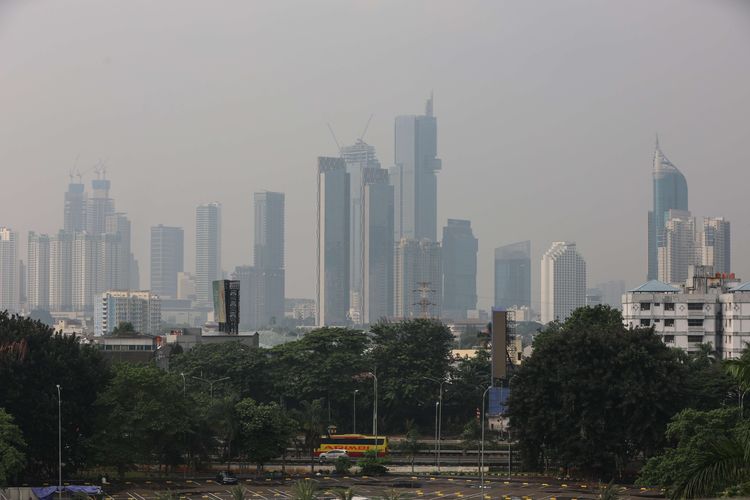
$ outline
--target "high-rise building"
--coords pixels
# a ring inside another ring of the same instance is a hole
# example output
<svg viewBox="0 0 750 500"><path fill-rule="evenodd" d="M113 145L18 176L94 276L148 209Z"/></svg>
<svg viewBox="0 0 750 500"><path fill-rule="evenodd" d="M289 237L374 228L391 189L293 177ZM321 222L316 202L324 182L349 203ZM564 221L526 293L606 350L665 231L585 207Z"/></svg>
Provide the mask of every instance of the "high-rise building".
<svg viewBox="0 0 750 500"><path fill-rule="evenodd" d="M508 309L512 307L531 307L531 242L527 240L495 248L495 266L494 279L495 297L494 304L497 308Z"/></svg>
<svg viewBox="0 0 750 500"><path fill-rule="evenodd" d="M668 210L664 231L664 245L658 247L658 280L667 283L684 283L688 276L689 268L697 263L699 251L696 251L696 221L687 210Z"/></svg>
<svg viewBox="0 0 750 500"><path fill-rule="evenodd" d="M284 269L284 259L285 197L284 193L274 192L255 192L254 197L255 222L254 231L254 265L259 268L270 269Z"/></svg>
<svg viewBox="0 0 750 500"><path fill-rule="evenodd" d="M99 235L93 239L95 247L95 287L94 294L99 294L109 290L128 290L128 274L124 273L125 263L128 259L129 255L126 257L120 234L107 232Z"/></svg>
<svg viewBox="0 0 750 500"><path fill-rule="evenodd" d="M134 291L112 290L97 295L94 310L94 327L95 335L107 335L112 333L116 327L125 322L131 323L137 333L152 335L160 334L161 316L161 305L160 298L149 291Z"/></svg>
<svg viewBox="0 0 750 500"><path fill-rule="evenodd" d="M342 325L348 323L350 272L349 260L350 256L350 177L346 170L346 163L342 158L318 157L317 191L317 321L319 325Z"/></svg>
<svg viewBox="0 0 750 500"><path fill-rule="evenodd" d="M68 190L65 194L64 202L64 230L70 232L82 231L86 230L86 218L87 200L83 183L80 182L74 183L71 175L71 181L68 186Z"/></svg>
<svg viewBox="0 0 750 500"><path fill-rule="evenodd" d="M124 213L113 213L105 217L105 232L112 235L116 235L119 242L119 261L117 264L117 268L107 272L117 273L116 279L117 289L136 289L135 284L130 282L131 274L131 267L135 259L132 253L131 242L131 222ZM113 288L112 286L99 290L99 293Z"/></svg>
<svg viewBox="0 0 750 500"><path fill-rule="evenodd" d="M437 158L437 121L433 114L433 100L432 95L426 105L425 114L421 116L398 116L395 120L395 166L390 169L391 183L394 187L395 208L394 215L394 241L399 241L403 238L419 240L426 238L431 241L437 241L437 179L436 174L441 168L441 160Z"/></svg>
<svg viewBox="0 0 750 500"><path fill-rule="evenodd" d="M222 278L221 257L221 205L215 202L199 205L196 210L196 269L195 274L197 303L203 306L212 306L212 282Z"/></svg>
<svg viewBox="0 0 750 500"><path fill-rule="evenodd" d="M448 219L447 224L443 229L442 251L443 273L443 315L452 319L466 319L468 310L476 310L477 302L477 291L476 293L478 240L473 234L470 220Z"/></svg>
<svg viewBox="0 0 750 500"><path fill-rule="evenodd" d="M82 234L66 231L62 231L50 238L50 309L53 311L73 311L73 297L72 293L73 287L73 243L75 234Z"/></svg>
<svg viewBox="0 0 750 500"><path fill-rule="evenodd" d="M5 227L0 227L0 310L7 310L11 312L19 312L18 268L17 247L17 234L9 228Z"/></svg>
<svg viewBox="0 0 750 500"><path fill-rule="evenodd" d="M178 298L178 274L184 271L184 233L182 227L172 227L160 225L151 228L150 253L150 289L152 293L161 297Z"/></svg>
<svg viewBox="0 0 750 500"><path fill-rule="evenodd" d="M621 309L621 299L626 290L626 285L624 280L611 280L597 284L596 287L601 293L601 298L602 304L608 305L615 309Z"/></svg>
<svg viewBox="0 0 750 500"><path fill-rule="evenodd" d="M584 260L577 250L575 243L563 242L554 242L550 248L543 256L541 262L541 321L545 324L555 320L564 321L573 310L586 305L586 265Z"/></svg>
<svg viewBox="0 0 750 500"><path fill-rule="evenodd" d="M388 171L378 168L366 168L364 172L363 191L361 202L361 212L362 218L361 233L362 241L361 292L356 298L360 300L361 307L351 309L360 315L359 323L372 324L383 318L393 316L394 269L393 265L394 257L393 224L394 204L393 187L389 184Z"/></svg>
<svg viewBox="0 0 750 500"><path fill-rule="evenodd" d="M657 279L659 272L659 247L666 246L665 228L669 209L688 211L688 186L684 176L673 163L668 160L661 150L657 139L654 155L653 166L653 210L648 213L648 280Z"/></svg>
<svg viewBox="0 0 750 500"><path fill-rule="evenodd" d="M97 239L85 232L78 232L73 234L72 242L71 285L72 311L92 311L97 288L97 264L98 250Z"/></svg>
<svg viewBox="0 0 750 500"><path fill-rule="evenodd" d="M50 311L50 239L48 235L44 234L39 234L32 231L28 233L27 252L27 295L28 307L30 311L40 309Z"/></svg>
<svg viewBox="0 0 750 500"><path fill-rule="evenodd" d="M422 317L440 317L442 310L442 281L443 276L442 257L442 250L439 243L424 239L418 241L404 238L400 240L396 248L394 263L394 315L399 318Z"/></svg>
<svg viewBox="0 0 750 500"><path fill-rule="evenodd" d="M95 236L106 232L106 222L107 216L114 214L114 200L109 197L110 181L103 176L103 171L97 172L98 178L92 180L92 196L88 199L86 215L86 229L89 235Z"/></svg>
<svg viewBox="0 0 750 500"><path fill-rule="evenodd" d="M702 265L707 266L711 266L715 272L722 273L729 273L732 271L731 266L731 239L730 222L722 217L705 217L700 235L701 261Z"/></svg>
<svg viewBox="0 0 750 500"><path fill-rule="evenodd" d="M196 300L196 281L194 275L186 272L178 272L177 279L177 294L176 298L179 299Z"/></svg>

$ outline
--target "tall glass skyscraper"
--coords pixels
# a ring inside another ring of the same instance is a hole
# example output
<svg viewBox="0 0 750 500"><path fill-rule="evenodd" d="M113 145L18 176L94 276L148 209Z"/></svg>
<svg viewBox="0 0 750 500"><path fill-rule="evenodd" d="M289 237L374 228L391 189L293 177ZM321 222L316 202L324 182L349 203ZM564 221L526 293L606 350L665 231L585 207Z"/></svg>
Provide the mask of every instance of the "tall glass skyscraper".
<svg viewBox="0 0 750 500"><path fill-rule="evenodd" d="M477 294L476 289L478 241L472 231L470 220L448 219L447 224L443 229L442 251L443 265L443 314L452 319L466 319L467 311L476 309L477 303Z"/></svg>
<svg viewBox="0 0 750 500"><path fill-rule="evenodd" d="M150 291L160 297L178 298L178 274L184 271L184 233L182 227L171 227L160 225L151 227L150 256Z"/></svg>
<svg viewBox="0 0 750 500"><path fill-rule="evenodd" d="M506 309L514 306L521 307L531 307L531 241L524 241L495 248L495 307Z"/></svg>
<svg viewBox="0 0 750 500"><path fill-rule="evenodd" d="M657 139L654 155L653 168L653 210L648 213L648 271L647 280L658 279L658 258L659 252L658 248L666 246L665 227L668 211L672 209L686 211L688 210L688 189L686 179L673 163L668 160L661 150Z"/></svg>
<svg viewBox="0 0 750 500"><path fill-rule="evenodd" d="M212 284L214 280L222 279L221 256L221 205L215 202L197 206L196 212L196 298L199 305L210 306L213 300L213 291Z"/></svg>

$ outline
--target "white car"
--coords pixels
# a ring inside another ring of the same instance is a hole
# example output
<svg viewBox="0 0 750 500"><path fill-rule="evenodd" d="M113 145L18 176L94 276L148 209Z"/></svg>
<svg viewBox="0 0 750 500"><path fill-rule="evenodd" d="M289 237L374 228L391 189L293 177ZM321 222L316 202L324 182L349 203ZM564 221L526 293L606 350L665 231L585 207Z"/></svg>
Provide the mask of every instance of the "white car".
<svg viewBox="0 0 750 500"><path fill-rule="evenodd" d="M332 462L337 460L339 458L343 457L348 458L349 456L346 450L338 449L330 450L320 453L319 458L320 463Z"/></svg>

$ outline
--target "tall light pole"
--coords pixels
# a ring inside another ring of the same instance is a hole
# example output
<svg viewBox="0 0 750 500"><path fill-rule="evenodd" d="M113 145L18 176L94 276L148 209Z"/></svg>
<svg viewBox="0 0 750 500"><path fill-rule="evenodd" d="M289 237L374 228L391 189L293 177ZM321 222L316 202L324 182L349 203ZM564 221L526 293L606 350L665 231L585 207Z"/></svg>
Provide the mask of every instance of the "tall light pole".
<svg viewBox="0 0 750 500"><path fill-rule="evenodd" d="M58 495L61 500L62 498L62 477L61 454L61 391L61 387L58 383L56 386L58 395Z"/></svg>
<svg viewBox="0 0 750 500"><path fill-rule="evenodd" d="M439 423L439 419L438 414L440 403L438 400L435 404L435 435L434 444L436 463L437 464L439 463L438 454L437 456L438 448L438 443Z"/></svg>
<svg viewBox="0 0 750 500"><path fill-rule="evenodd" d="M374 392L373 415L373 431L375 446L375 452L377 457L377 446L378 442L377 435L377 420L378 398L378 380L376 374L373 372L367 372L366 375L373 378L374 384Z"/></svg>
<svg viewBox="0 0 750 500"><path fill-rule="evenodd" d="M181 372L180 374L183 380L183 396L185 396L186 392L186 377L184 372Z"/></svg>
<svg viewBox="0 0 750 500"><path fill-rule="evenodd" d="M485 425L485 419L486 415L485 406L485 399L488 392L492 387L491 385L485 389L482 396L481 417L481 440L480 463L480 488L483 492L484 488L484 447Z"/></svg>
<svg viewBox="0 0 750 500"><path fill-rule="evenodd" d="M356 434L356 412L357 408L356 403L356 399L357 393L360 391L356 388L353 393L353 434Z"/></svg>
<svg viewBox="0 0 750 500"><path fill-rule="evenodd" d="M212 380L205 379L200 377L193 376L191 377L209 384L210 392L210 396L211 402L213 399L213 385L216 383L226 380L227 380L231 377L223 377L218 379Z"/></svg>
<svg viewBox="0 0 750 500"><path fill-rule="evenodd" d="M443 398L443 385L446 381L445 379L441 379L441 380L430 377L423 377L424 379L433 381L439 383L439 415L437 427L438 427L437 450L437 472L440 473L441 455L442 427Z"/></svg>

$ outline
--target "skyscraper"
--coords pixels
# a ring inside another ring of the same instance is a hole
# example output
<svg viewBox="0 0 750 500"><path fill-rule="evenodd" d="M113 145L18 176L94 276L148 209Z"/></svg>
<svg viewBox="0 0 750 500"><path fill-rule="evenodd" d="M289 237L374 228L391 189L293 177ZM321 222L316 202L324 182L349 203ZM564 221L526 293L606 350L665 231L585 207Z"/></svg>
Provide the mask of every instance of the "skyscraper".
<svg viewBox="0 0 750 500"><path fill-rule="evenodd" d="M714 272L727 273L731 273L731 239L730 222L722 217L705 217L700 235L701 256L702 264L708 266L712 266Z"/></svg>
<svg viewBox="0 0 750 500"><path fill-rule="evenodd" d="M470 221L466 220L448 219L447 224L443 229L442 251L443 269L443 302L442 307L444 315L453 319L466 319L467 311L476 309L477 303L477 291L476 293L478 240L473 234Z"/></svg>
<svg viewBox="0 0 750 500"><path fill-rule="evenodd" d="M97 170L97 179L92 179L92 196L88 200L88 204L86 214L86 229L90 235L94 236L106 232L106 218L114 213L114 200L109 197L110 182L106 177L106 173L102 170Z"/></svg>
<svg viewBox="0 0 750 500"><path fill-rule="evenodd" d="M689 211L672 209L667 212L664 231L664 244L658 247L658 280L667 283L673 283L678 284L683 283L687 280L689 273L689 267L699 262L700 249L696 250L696 221Z"/></svg>
<svg viewBox="0 0 750 500"><path fill-rule="evenodd" d="M404 238L397 244L394 261L394 310L395 316L400 318L421 317L440 317L442 310L442 299L443 295L442 284L443 271L442 262L442 250L439 243L424 239L418 241Z"/></svg>
<svg viewBox="0 0 750 500"><path fill-rule="evenodd" d="M80 182L74 183L71 175L71 181L68 186L68 190L65 194L64 202L64 230L69 232L82 231L86 230L86 216L87 200L84 188L84 184Z"/></svg>
<svg viewBox="0 0 750 500"><path fill-rule="evenodd" d="M362 230L361 303L360 323L373 324L382 318L392 316L393 312L394 270L393 266L394 256L393 225L394 203L393 188L388 181L388 171L378 168L366 168L364 172L362 203Z"/></svg>
<svg viewBox="0 0 750 500"><path fill-rule="evenodd" d="M71 286L72 310L92 312L97 288L97 259L98 253L97 240L86 232L78 232L73 234L72 241Z"/></svg>
<svg viewBox="0 0 750 500"><path fill-rule="evenodd" d="M317 321L319 325L342 325L348 323L350 272L350 177L346 170L346 163L342 158L318 157L317 194Z"/></svg>
<svg viewBox="0 0 750 500"><path fill-rule="evenodd" d="M184 271L184 233L182 228L159 225L151 228L150 253L150 291L159 297L178 298L178 274Z"/></svg>
<svg viewBox="0 0 750 500"><path fill-rule="evenodd" d="M7 310L11 312L18 312L19 305L18 270L17 247L17 235L10 228L4 227L0 227L0 310Z"/></svg>
<svg viewBox="0 0 750 500"><path fill-rule="evenodd" d="M53 311L72 311L73 305L72 295L73 265L73 242L75 233L68 231L59 231L59 233L50 239L50 309Z"/></svg>
<svg viewBox="0 0 750 500"><path fill-rule="evenodd" d="M661 150L657 139L653 163L653 210L648 213L648 280L657 279L658 275L659 247L666 246L665 231L665 226L667 219L667 212L672 209L688 211L688 189L686 179L673 163L668 160Z"/></svg>
<svg viewBox="0 0 750 500"><path fill-rule="evenodd" d="M404 238L420 240L424 238L435 242L437 238L437 181L436 172L441 169L441 160L437 158L437 121L433 114L433 96L426 103L425 116L398 116L395 120L395 166L390 169L391 183L394 187L395 208L394 216L395 242Z"/></svg>
<svg viewBox="0 0 750 500"><path fill-rule="evenodd" d="M284 269L284 255L285 249L284 245L285 211L285 197L284 193L264 191L266 192L255 192L254 197L255 222L254 231L254 266L262 268Z"/></svg>
<svg viewBox="0 0 750 500"><path fill-rule="evenodd" d="M495 248L495 272L494 277L495 299L494 303L497 308L507 309L513 307L531 307L531 242L527 240Z"/></svg>
<svg viewBox="0 0 750 500"><path fill-rule="evenodd" d="M545 324L555 320L564 321L570 314L575 309L586 305L586 265L584 260L577 250L575 243L563 242L554 242L550 248L543 256L541 262L541 322Z"/></svg>
<svg viewBox="0 0 750 500"><path fill-rule="evenodd" d="M28 306L30 311L37 309L50 310L50 239L48 235L35 233L33 231L28 233L27 252L27 294Z"/></svg>
<svg viewBox="0 0 750 500"><path fill-rule="evenodd" d="M131 267L133 264L134 258L131 247L131 222L124 213L113 213L105 217L105 232L111 235L115 235L119 241L119 260L116 264L117 270L105 270L105 272L110 272L117 275L116 280L117 289L130 289L135 288L135 284L131 284ZM98 294L114 288L110 286L103 289L99 289ZM113 240L112 236L108 239Z"/></svg>
<svg viewBox="0 0 750 500"><path fill-rule="evenodd" d="M221 206L218 202L199 205L196 210L196 292L197 302L203 306L211 306L213 294L212 284L214 280L222 279L221 258Z"/></svg>

